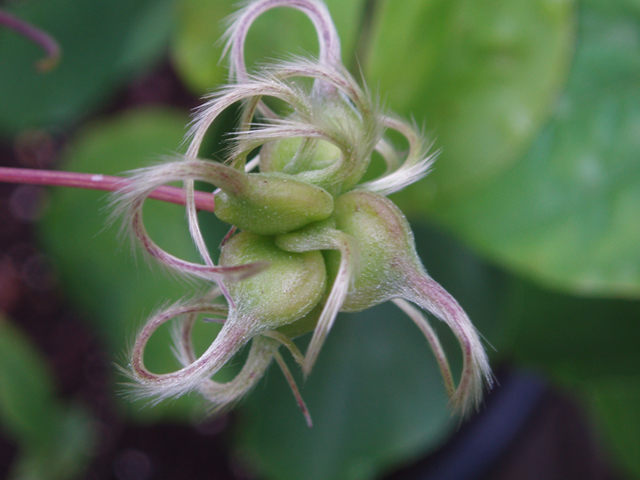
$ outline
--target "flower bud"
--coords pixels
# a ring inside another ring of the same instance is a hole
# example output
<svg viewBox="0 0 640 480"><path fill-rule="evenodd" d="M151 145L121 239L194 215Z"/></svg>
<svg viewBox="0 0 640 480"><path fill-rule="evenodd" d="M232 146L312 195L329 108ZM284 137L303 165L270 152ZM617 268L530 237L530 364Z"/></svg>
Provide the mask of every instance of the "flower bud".
<svg viewBox="0 0 640 480"><path fill-rule="evenodd" d="M370 192L355 190L342 195L337 199L334 214L338 229L356 239L360 256L359 269L355 277L353 286L342 307L342 311L360 311L397 296L409 271L421 268L414 244L413 234L403 214L391 201L384 197ZM332 258L332 264L338 260Z"/></svg>
<svg viewBox="0 0 640 480"><path fill-rule="evenodd" d="M449 369L445 357L438 352L440 348L436 340L430 340L435 349L454 406L464 414L480 403L484 383L489 386L493 383L487 358L477 333L465 312L451 295L427 275L417 255L411 230L403 214L390 200L377 194L364 191L353 191L339 197L336 201L335 216L338 228L356 240L360 254L360 269L355 275L353 287L342 304L342 311L359 311L393 298L430 337L431 333L425 327L426 321L403 303L402 299L407 300L434 314L449 326L459 341L463 354L463 367L458 386L454 393Z"/></svg>
<svg viewBox="0 0 640 480"><path fill-rule="evenodd" d="M241 174L243 179L230 189L228 185L222 186L222 191L216 195L215 213L218 218L243 230L263 235L273 235L288 232L299 228L309 223L327 218L333 210L333 199L331 195L319 187L277 174Z"/></svg>
<svg viewBox="0 0 640 480"><path fill-rule="evenodd" d="M257 275L237 282L230 282L227 287L231 296L239 307L230 310L230 317L235 315L247 317L259 324L261 329L274 329L299 319L311 311L321 299L326 287L326 273L324 259L320 251L297 253L283 251L275 245L272 237L266 237L247 232L241 232L230 239L221 250L220 264L225 266L242 265L248 262L269 262L269 268Z"/></svg>
<svg viewBox="0 0 640 480"><path fill-rule="evenodd" d="M302 137L292 137L274 141L266 142L260 150L260 170L263 172L284 172L294 175L306 171L312 171L324 169L339 161L341 154L340 148L327 141L314 141L312 145L306 146L306 152L303 148L303 141Z"/></svg>
<svg viewBox="0 0 640 480"><path fill-rule="evenodd" d="M337 96L335 98L325 99L312 107L307 115L294 115L290 117L292 132L289 137L265 142L260 152L260 168L262 172L281 172L293 175L299 179L321 187L337 195L351 189L361 180L369 165L372 151L378 140L378 126L375 115L358 113L343 97ZM295 135L296 124L310 129L316 134L304 137Z"/></svg>

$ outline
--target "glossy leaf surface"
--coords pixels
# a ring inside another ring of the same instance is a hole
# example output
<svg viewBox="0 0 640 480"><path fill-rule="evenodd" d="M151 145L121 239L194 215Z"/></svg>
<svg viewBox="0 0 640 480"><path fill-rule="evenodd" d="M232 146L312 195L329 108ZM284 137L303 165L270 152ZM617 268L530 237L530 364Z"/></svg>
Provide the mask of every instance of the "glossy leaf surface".
<svg viewBox="0 0 640 480"><path fill-rule="evenodd" d="M500 178L486 184L484 190L468 200L463 199L437 211L435 215L477 248L506 266L552 286L580 293L634 297L640 294L640 198L639 166L640 142L640 94L633 80L640 72L640 52L637 47L637 39L640 34L640 6L633 7L626 2L591 2L585 2L580 15L580 34L575 61L567 88L558 103L554 117L537 139L530 151Z"/></svg>
<svg viewBox="0 0 640 480"><path fill-rule="evenodd" d="M525 151L549 115L554 102L565 81L574 43L574 5L572 1L524 0L459 1L441 0L416 0L401 2L388 0L375 3L370 43L362 60L367 81L379 91L386 107L407 117L412 117L437 139L437 147L443 150L432 174L419 185L410 186L402 195L412 199L404 202L407 212L429 212L450 201L465 197L508 169Z"/></svg>

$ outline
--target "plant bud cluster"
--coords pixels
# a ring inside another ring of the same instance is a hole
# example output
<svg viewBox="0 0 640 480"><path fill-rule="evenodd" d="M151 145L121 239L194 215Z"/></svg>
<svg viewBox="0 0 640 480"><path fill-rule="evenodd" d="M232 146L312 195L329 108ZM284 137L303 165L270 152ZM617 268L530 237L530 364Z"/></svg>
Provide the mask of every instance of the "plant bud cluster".
<svg viewBox="0 0 640 480"><path fill-rule="evenodd" d="M178 273L214 284L213 292L155 314L142 329L133 348L130 374L140 385L140 393L160 399L196 390L213 403L213 410L227 408L250 390L273 359L279 364L309 422L308 414L292 377L277 350L283 345L290 350L305 374L309 374L338 313L360 311L391 299L418 325L433 349L454 407L464 414L479 404L484 385L492 382L485 352L469 319L454 299L427 275L416 253L413 235L404 215L386 196L426 176L435 157L414 125L383 112L341 64L339 40L327 9L319 0L256 0L237 13L227 35L232 76L230 84L209 97L197 113L188 138L189 147L184 157L135 173L132 184L122 192L119 209L126 213L132 232L152 257ZM297 59L264 68L249 76L244 63L244 41L250 25L261 13L275 6L288 6L303 11L317 28L321 54L317 60ZM149 238L142 220L142 203L154 188L177 179L185 184L190 231L204 263L188 263L162 250ZM221 249L219 264L214 264L200 232L194 201L194 180L204 181L215 187L215 215L232 228ZM170 374L154 374L145 368L142 355L148 338L162 323L177 319L176 350L184 368ZM240 101L242 106L241 119L225 164L198 157L204 134L221 112ZM442 347L425 317L412 303L446 322L460 341L464 361L463 369L456 388ZM200 313L224 316L222 331L203 355L195 356L190 332ZM250 341L251 347L245 366L233 381L221 385L210 378ZM364 182L373 156L384 162L385 172L378 178ZM385 137L388 129L404 135L408 148L402 153ZM292 338L313 331L306 355L299 351ZM281 116L266 106L269 98L276 98L290 107ZM310 78L314 85L305 91L294 79ZM216 297L225 296L228 306L218 302Z"/></svg>

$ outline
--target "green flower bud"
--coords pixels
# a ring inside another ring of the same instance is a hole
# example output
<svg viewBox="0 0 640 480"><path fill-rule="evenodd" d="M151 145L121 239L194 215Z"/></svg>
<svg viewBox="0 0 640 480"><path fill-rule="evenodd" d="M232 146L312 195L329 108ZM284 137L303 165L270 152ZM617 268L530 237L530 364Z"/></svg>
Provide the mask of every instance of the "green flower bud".
<svg viewBox="0 0 640 480"><path fill-rule="evenodd" d="M378 126L375 116L369 113L363 116L342 98L337 97L324 100L313 107L305 115L295 114L289 118L291 125L291 134L285 138L264 142L260 152L260 171L265 172L280 172L292 175L299 179L321 187L336 195L351 189L361 180L369 165L372 151L378 140ZM295 135L299 124L301 131L308 132L305 137Z"/></svg>
<svg viewBox="0 0 640 480"><path fill-rule="evenodd" d="M184 159L141 170L132 180L132 187L124 189L121 211L128 213L131 229L151 256L176 271L219 285L203 297L173 306L152 316L141 330L132 349L131 375L141 386L141 395L165 398L198 390L218 411L234 403L256 383L273 358L279 364L310 426L310 417L291 374L277 349L286 347L308 376L340 311L360 311L390 299L413 320L432 347L453 405L464 414L480 404L483 388L492 384L491 372L480 338L466 314L453 297L428 275L418 258L411 229L401 211L385 197L426 176L434 158L416 126L381 111L366 89L362 89L340 62L340 43L329 13L321 0L252 0L235 16L228 33L232 83L212 95L196 113ZM318 60L294 59L248 74L244 59L244 42L251 23L266 10L285 5L307 14L318 32L320 48ZM158 186L177 181L184 181L189 230L204 264L186 262L159 248L147 234L142 219L142 203ZM198 223L194 181L205 181L221 190L215 194L215 213L220 219L242 230L222 247L219 266L214 264ZM175 350L183 368L172 373L155 374L144 367L144 350L150 336L163 324L181 316ZM207 131L222 112L241 102L240 124L226 163L198 159ZM447 324L461 345L463 364L457 388L444 351L422 310L428 311ZM194 322L203 313L226 316L223 327L210 347L197 358L191 339ZM251 348L244 368L232 382L218 383L211 378L251 340ZM387 167L380 177L360 183L376 150ZM397 152L384 133L390 129L405 137L409 147L405 155ZM262 101L266 96L288 104L292 113L282 118ZM291 338L314 330L304 356ZM247 163L248 155L260 147L260 155ZM224 294L229 308L213 300ZM313 79L313 86L297 82L295 78ZM260 173L244 173L258 166Z"/></svg>
<svg viewBox="0 0 640 480"><path fill-rule="evenodd" d="M332 165L339 160L341 153L340 149L328 141L306 141L303 148L303 140L300 136L274 141L266 142L260 150L260 168L262 172L282 172L293 175L307 171L322 170Z"/></svg>
<svg viewBox="0 0 640 480"><path fill-rule="evenodd" d="M338 229L354 238L357 242L360 259L359 268L355 277L353 286L342 306L342 311L360 311L398 296L399 290L404 285L407 274L411 271L422 270L416 251L412 231L402 212L389 199L370 192L355 190L342 195L337 199L334 214ZM331 251L332 265L337 265L338 256Z"/></svg>
<svg viewBox="0 0 640 480"><path fill-rule="evenodd" d="M230 188L230 184L223 186L221 192L216 195L215 213L218 218L243 230L263 235L273 235L288 232L299 228L309 223L327 218L333 210L333 199L331 195L319 187L293 179L287 176L275 174L257 174L240 174L242 179Z"/></svg>
<svg viewBox="0 0 640 480"><path fill-rule="evenodd" d="M326 288L326 273L324 259L320 251L299 253L285 252L276 246L272 237L266 237L247 232L241 232L230 239L221 250L220 265L231 266L257 262L269 262L269 268L255 276L236 282L231 282L226 286L237 305L237 312L230 311L230 317L236 313L240 316L248 317L259 324L261 329L273 329L294 322L310 312L319 302Z"/></svg>

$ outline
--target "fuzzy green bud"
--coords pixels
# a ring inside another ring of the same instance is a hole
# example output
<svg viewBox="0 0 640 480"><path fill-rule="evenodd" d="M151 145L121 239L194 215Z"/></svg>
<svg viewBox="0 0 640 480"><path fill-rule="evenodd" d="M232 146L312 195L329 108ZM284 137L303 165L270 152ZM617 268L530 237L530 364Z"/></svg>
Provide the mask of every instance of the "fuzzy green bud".
<svg viewBox="0 0 640 480"><path fill-rule="evenodd" d="M267 237L246 232L241 232L230 239L221 250L220 262L221 266L232 266L258 262L269 262L269 268L255 276L236 282L230 282L227 287L242 314L252 317L260 323L261 327L272 329L294 322L310 312L320 300L326 288L326 273L324 260L321 252L317 251L300 253L286 252L276 246L272 237Z"/></svg>
<svg viewBox="0 0 640 480"><path fill-rule="evenodd" d="M333 199L331 195L319 187L293 179L287 176L275 174L242 174L242 180L235 188L223 187L221 192L216 195L215 213L218 218L243 230L263 235L273 235L288 232L299 228L309 223L327 218L333 210Z"/></svg>
<svg viewBox="0 0 640 480"><path fill-rule="evenodd" d="M375 136L375 125L369 125L371 119L364 119L343 99L339 97L325 100L321 105L314 107L318 110L309 116L321 117L326 130L323 139L293 136L265 143L260 152L260 168L262 172L282 172L326 189L336 195L351 189L361 180L369 165L371 152L375 144L372 140ZM292 119L298 119L295 114Z"/></svg>
<svg viewBox="0 0 640 480"><path fill-rule="evenodd" d="M397 295L406 275L410 270L421 269L414 242L412 231L402 212L388 198L369 192L356 190L344 194L337 199L334 215L338 229L354 238L357 242L360 259L359 267L353 286L342 307L342 311L360 311L385 301ZM332 258L332 264L337 262L337 258ZM332 257L337 256L332 252Z"/></svg>
<svg viewBox="0 0 640 480"><path fill-rule="evenodd" d="M331 143L326 141L308 141L303 149L303 139L299 137L294 137L265 143L261 149L260 153L261 157L260 164L261 171L266 172L284 172L293 175L307 171L312 171L324 169L330 166L340 159L341 153L340 149Z"/></svg>

